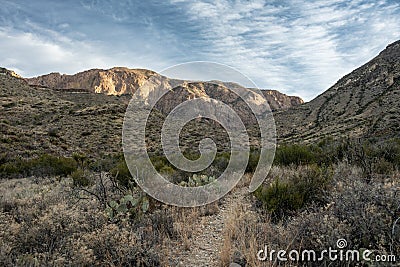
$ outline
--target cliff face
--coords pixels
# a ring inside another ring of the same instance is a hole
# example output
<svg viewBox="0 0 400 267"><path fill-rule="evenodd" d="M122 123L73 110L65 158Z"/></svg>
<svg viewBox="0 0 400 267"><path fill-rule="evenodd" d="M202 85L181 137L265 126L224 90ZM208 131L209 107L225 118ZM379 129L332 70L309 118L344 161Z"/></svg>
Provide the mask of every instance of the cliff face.
<svg viewBox="0 0 400 267"><path fill-rule="evenodd" d="M109 95L117 95L130 94L134 93L137 88L141 86L146 79L155 73L149 70L139 69L132 69L116 67L108 70L95 69L89 70L72 75L68 75L57 73L53 73L33 78L26 79L29 85L40 86L56 89L83 89L90 92L101 93Z"/></svg>
<svg viewBox="0 0 400 267"><path fill-rule="evenodd" d="M68 75L57 73L53 73L33 78L26 79L29 84L33 86L38 86L64 90L85 90L89 92L100 93L111 95L133 94L149 77L160 75L152 71L141 69L115 68L107 70L95 69L89 70L72 75ZM262 91L272 110L276 110L285 109L302 104L303 100L300 97L288 96L275 90L262 90ZM192 83L191 90L192 97L207 96L214 98L216 94L221 94L220 89L215 92L211 90L204 91L204 83ZM181 84L173 79L164 78L158 81L168 82L166 87L173 88L175 83ZM227 87L242 87L232 83L209 82L211 84L218 83ZM174 95L180 99L187 97L186 92L181 90L183 94L182 96ZM197 92L205 91L196 96ZM218 96L221 97L226 98L226 96ZM229 92L225 90L224 92Z"/></svg>
<svg viewBox="0 0 400 267"><path fill-rule="evenodd" d="M286 109L300 105L304 103L303 99L299 97L295 96L289 96L280 92L276 90L262 90L262 92L264 96L268 102L272 110L279 110Z"/></svg>

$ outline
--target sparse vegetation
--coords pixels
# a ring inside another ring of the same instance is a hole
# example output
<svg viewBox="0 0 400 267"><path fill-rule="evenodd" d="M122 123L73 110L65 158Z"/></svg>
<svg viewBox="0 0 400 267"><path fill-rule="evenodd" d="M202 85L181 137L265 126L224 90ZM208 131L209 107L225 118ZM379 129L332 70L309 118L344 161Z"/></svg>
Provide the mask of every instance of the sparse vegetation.
<svg viewBox="0 0 400 267"><path fill-rule="evenodd" d="M19 158L13 159L4 159L5 162L0 165L0 177L7 178L15 177L38 176L65 176L69 175L77 169L77 163L74 159L66 157L60 157L44 154L38 157L30 159L23 159Z"/></svg>

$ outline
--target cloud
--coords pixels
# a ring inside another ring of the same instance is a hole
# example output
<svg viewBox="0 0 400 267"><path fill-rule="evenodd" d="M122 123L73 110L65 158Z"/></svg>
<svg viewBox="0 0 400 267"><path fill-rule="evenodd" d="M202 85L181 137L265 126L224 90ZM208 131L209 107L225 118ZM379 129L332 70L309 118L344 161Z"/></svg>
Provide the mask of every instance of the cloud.
<svg viewBox="0 0 400 267"><path fill-rule="evenodd" d="M106 65L106 59L95 57L91 57L91 47L83 43L74 42L69 40L65 40L58 43L46 41L31 33L27 33L21 32L17 33L1 27L0 32L0 50L8 52L0 54L0 60L5 67L18 71L21 75L28 76L46 73L51 69L53 71L59 71L69 73L74 72L78 69L82 70L88 66L92 67Z"/></svg>
<svg viewBox="0 0 400 267"><path fill-rule="evenodd" d="M197 1L179 1L179 5L185 5L188 19L194 24L202 26L198 35L209 44L200 54L206 58L234 66L255 80L259 86L277 89L293 94L300 95L308 100L325 90L342 76L373 57L390 42L394 41L400 37L400 27L399 4L387 1L374 2L370 1L328 1L322 0L303 2L305 1L282 1L267 5L262 1L255 1L248 5L248 1L217 1L213 2Z"/></svg>

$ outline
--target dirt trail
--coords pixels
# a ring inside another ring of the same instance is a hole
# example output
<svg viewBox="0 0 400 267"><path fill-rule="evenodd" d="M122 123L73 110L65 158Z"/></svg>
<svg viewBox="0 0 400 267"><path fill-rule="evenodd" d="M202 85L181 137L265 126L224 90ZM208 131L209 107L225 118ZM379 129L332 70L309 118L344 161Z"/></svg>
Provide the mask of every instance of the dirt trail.
<svg viewBox="0 0 400 267"><path fill-rule="evenodd" d="M250 212L251 201L249 200L250 194L247 186L240 186L236 188L222 199L219 205L219 211L212 215L199 217L198 220L198 224L189 241L190 243L190 248L185 250L184 246L178 244L170 253L170 257L174 259L178 266L186 267L193 266L199 267L206 266L222 266L220 252L224 242L224 228L235 213L235 210L240 209Z"/></svg>

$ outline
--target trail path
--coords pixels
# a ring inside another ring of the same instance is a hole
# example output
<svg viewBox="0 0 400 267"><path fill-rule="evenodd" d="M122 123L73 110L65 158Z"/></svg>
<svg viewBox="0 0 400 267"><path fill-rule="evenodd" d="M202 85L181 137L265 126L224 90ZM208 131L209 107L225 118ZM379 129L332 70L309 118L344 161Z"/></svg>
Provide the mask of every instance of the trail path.
<svg viewBox="0 0 400 267"><path fill-rule="evenodd" d="M177 264L175 266L187 267L192 266L200 267L207 266L222 266L220 256L220 252L224 242L224 229L234 213L236 209L241 209L248 213L253 213L251 210L250 194L247 186L240 186L242 187L237 187L222 199L219 205L219 211L212 215L199 217L198 220L198 224L190 239L190 248L185 250L185 246L178 244L171 252L170 257L174 259Z"/></svg>

